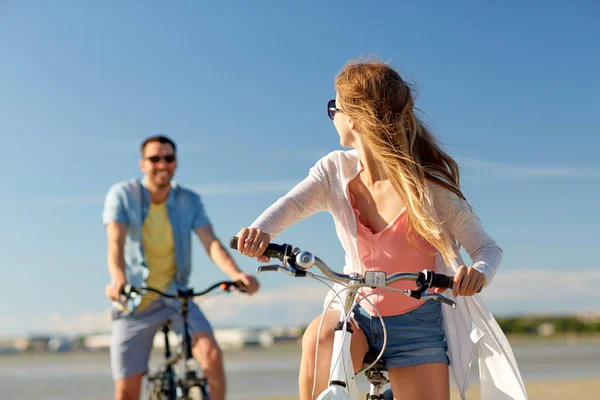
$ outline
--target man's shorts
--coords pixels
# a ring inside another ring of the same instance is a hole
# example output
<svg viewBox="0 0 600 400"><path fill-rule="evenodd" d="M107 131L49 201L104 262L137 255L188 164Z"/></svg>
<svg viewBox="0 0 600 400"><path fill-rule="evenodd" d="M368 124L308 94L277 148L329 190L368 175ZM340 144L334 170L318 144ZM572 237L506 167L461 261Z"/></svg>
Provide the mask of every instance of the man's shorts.
<svg viewBox="0 0 600 400"><path fill-rule="evenodd" d="M179 300L160 298L155 300L148 306L141 311L137 311L129 315L113 314L111 350L111 365L113 380L121 379L133 375L147 372L148 361L156 332L166 321L171 321L171 328L181 336L183 332L183 320L179 313L180 305ZM188 315L188 328L191 336L200 333L212 333L212 327L198 306L190 300Z"/></svg>

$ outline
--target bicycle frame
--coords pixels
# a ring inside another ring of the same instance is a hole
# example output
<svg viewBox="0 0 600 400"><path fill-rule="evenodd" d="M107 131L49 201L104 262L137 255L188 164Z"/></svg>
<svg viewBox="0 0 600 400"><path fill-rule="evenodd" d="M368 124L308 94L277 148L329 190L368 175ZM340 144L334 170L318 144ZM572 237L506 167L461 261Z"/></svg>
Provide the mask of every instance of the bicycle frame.
<svg viewBox="0 0 600 400"><path fill-rule="evenodd" d="M174 364L181 359L181 352L172 357L171 352L168 335L170 331L169 324L168 322L162 326L161 331L163 332L165 343L165 351L164 353L166 361L159 367L158 371L148 374L148 382L157 381L154 385L155 389L159 385L160 391L164 393L166 392L168 396L168 400L176 400L176 390L175 373L173 369ZM166 386L164 384L166 380Z"/></svg>
<svg viewBox="0 0 600 400"><path fill-rule="evenodd" d="M197 377L195 369L189 364L195 364L194 358L192 352L192 341L188 324L189 300L197 296L201 296L220 286L224 291L229 291L231 286L237 286L236 282L224 281L215 284L199 293L195 293L192 289L178 291L177 295L170 295L155 289L146 287L142 288L135 288L129 285L124 288L123 293L126 297L130 297L148 292L154 292L164 297L176 299L180 301L181 309L180 314L183 321L183 334L181 348L172 355L168 336L171 329L168 321L161 328L164 335L165 345L165 361L160 364L158 371L148 375L148 381L158 381L159 389L160 393L168 395L167 400L188 400L190 389L194 387L198 387L203 400L211 400L207 388L207 381L205 377ZM184 358L182 374L177 379L173 366ZM179 389L181 392L181 396L177 397Z"/></svg>
<svg viewBox="0 0 600 400"><path fill-rule="evenodd" d="M188 399L190 389L195 386L199 388L204 400L210 400L208 392L206 388L207 382L205 378L198 378L194 369L190 368L189 363L194 361L192 350L192 343L187 322L188 308L186 297L182 297L181 313L184 325L181 349L177 351L172 356L168 335L171 330L169 321L160 328L164 336L165 352L164 350L165 361L161 363L157 372L148 375L148 381L159 381L155 384L160 384L160 390L168 395L168 400L174 400L178 399L177 395L178 389L182 390L179 399ZM178 379L173 368L176 363L182 360L184 359L183 370Z"/></svg>

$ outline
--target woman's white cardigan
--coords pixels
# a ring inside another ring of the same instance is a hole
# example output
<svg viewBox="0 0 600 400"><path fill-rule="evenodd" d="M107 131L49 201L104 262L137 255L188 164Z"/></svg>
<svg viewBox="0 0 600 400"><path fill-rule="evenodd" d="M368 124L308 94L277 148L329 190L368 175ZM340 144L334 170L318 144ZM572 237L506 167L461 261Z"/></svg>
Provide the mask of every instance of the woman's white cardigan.
<svg viewBox="0 0 600 400"><path fill-rule="evenodd" d="M526 391L510 346L501 329L478 295L454 298L449 290L443 294L454 300L458 308L442 307L451 368L463 400L468 387L468 373L473 354L476 349L479 361L481 399L527 399ZM322 158L310 171L308 177L270 207L251 225L271 234L271 239L291 225L320 211L328 211L333 216L338 237L346 253L344 273L361 272L362 267L357 248L357 228L355 216L348 195L347 185L362 171L356 150L346 151L335 151ZM454 248L457 257L447 266L441 255L437 254L436 271L453 276L458 267L464 264L459 252L461 245L473 260L473 267L485 275L487 287L491 282L502 257L502 251L483 228L479 220L464 201L452 193L436 185L429 185L429 199L432 203L438 220ZM325 301L325 305L330 301L331 291Z"/></svg>

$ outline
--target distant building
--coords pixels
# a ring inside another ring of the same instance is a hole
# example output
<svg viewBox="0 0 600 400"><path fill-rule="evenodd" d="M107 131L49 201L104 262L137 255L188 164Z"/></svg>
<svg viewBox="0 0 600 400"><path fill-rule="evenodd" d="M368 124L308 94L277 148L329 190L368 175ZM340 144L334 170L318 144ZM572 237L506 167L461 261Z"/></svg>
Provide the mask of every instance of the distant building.
<svg viewBox="0 0 600 400"><path fill-rule="evenodd" d="M15 340L11 339L0 339L0 354L9 354L18 353L21 351L15 347Z"/></svg>
<svg viewBox="0 0 600 400"><path fill-rule="evenodd" d="M301 339L302 333L302 328L293 326L295 327L276 327L269 329L274 338L274 342L277 343L292 342L296 342Z"/></svg>
<svg viewBox="0 0 600 400"><path fill-rule="evenodd" d="M106 351L110 349L111 339L111 333L99 333L80 337L71 340L60 336L51 336L37 335L12 339L4 339L0 341L0 354L16 352L62 352L83 350L90 351ZM214 329L215 340L224 349L237 349L252 346L268 347L277 344L289 342L296 343L301 336L303 330L299 327L277 327L273 328L220 328ZM163 332L159 330L154 337L153 348L158 349L164 348L165 341ZM173 350L180 344L180 337L172 329L169 333L169 343Z"/></svg>
<svg viewBox="0 0 600 400"><path fill-rule="evenodd" d="M585 313L578 313L577 315L577 319L582 322L587 324L592 323L596 323L600 322L600 312L589 312Z"/></svg>
<svg viewBox="0 0 600 400"><path fill-rule="evenodd" d="M278 335L274 335L270 330L257 328L256 329L234 328L226 329L214 329L214 334L216 342L224 349L235 349L250 346L255 346L268 347L278 342L283 341L296 340L296 337L288 331L281 331ZM83 341L83 347L88 350L96 351L109 349L111 341L111 334L98 334L87 336ZM153 348L158 349L163 349L165 344L164 333L159 330L154 337L153 344ZM177 347L180 343L180 337L172 329L169 333L169 343L172 348Z"/></svg>
<svg viewBox="0 0 600 400"><path fill-rule="evenodd" d="M233 349L251 346L259 346L266 347L271 346L274 342L274 337L268 330L260 329L228 328L214 329L214 333L215 339L221 348L226 349ZM163 332L159 331L154 338L153 346L160 349L164 348L165 341ZM169 343L171 347L177 346L180 342L180 337L173 331L169 331Z"/></svg>
<svg viewBox="0 0 600 400"><path fill-rule="evenodd" d="M55 352L68 352L73 350L72 342L68 339L64 337L60 337L58 336L50 339L48 343L48 351Z"/></svg>
<svg viewBox="0 0 600 400"><path fill-rule="evenodd" d="M32 336L19 338L15 340L15 347L19 350L23 352L44 352L49 351L49 344L52 338L51 336L39 335Z"/></svg>
<svg viewBox="0 0 600 400"><path fill-rule="evenodd" d="M48 335L34 335L32 336L22 337L11 340L13 348L20 352L66 352L72 350L72 344L70 340L65 337ZM4 347L0 343L0 348Z"/></svg>
<svg viewBox="0 0 600 400"><path fill-rule="evenodd" d="M84 338L83 345L84 349L93 351L106 350L110 349L111 338L111 334L93 334L95 335L90 335Z"/></svg>
<svg viewBox="0 0 600 400"><path fill-rule="evenodd" d="M223 349L240 348L250 346L257 346L268 347L274 344L274 336L270 331L263 329L257 329L232 328L228 329L215 329L214 334L217 342Z"/></svg>
<svg viewBox="0 0 600 400"><path fill-rule="evenodd" d="M556 328L555 330L555 325L552 323L543 323L538 326L537 331L540 336L542 336L546 337L554 335Z"/></svg>

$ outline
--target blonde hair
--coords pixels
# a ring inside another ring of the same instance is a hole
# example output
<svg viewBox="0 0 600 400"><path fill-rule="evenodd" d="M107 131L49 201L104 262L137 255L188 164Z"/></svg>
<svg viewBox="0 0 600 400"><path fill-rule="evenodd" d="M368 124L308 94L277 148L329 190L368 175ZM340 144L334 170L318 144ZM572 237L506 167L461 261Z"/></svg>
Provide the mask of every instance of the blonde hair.
<svg viewBox="0 0 600 400"><path fill-rule="evenodd" d="M404 81L394 69L383 62L374 60L360 61L356 59L347 63L336 77L335 85L340 101L338 105L348 117L354 121L364 143L373 154L385 174L406 205L408 220L409 240L415 231L440 252L447 263L456 256L449 240L445 238L439 222L437 221L427 188L428 181L438 185L466 201L460 189L458 165L449 155L445 153L430 132L414 113L414 100L412 87Z"/></svg>

